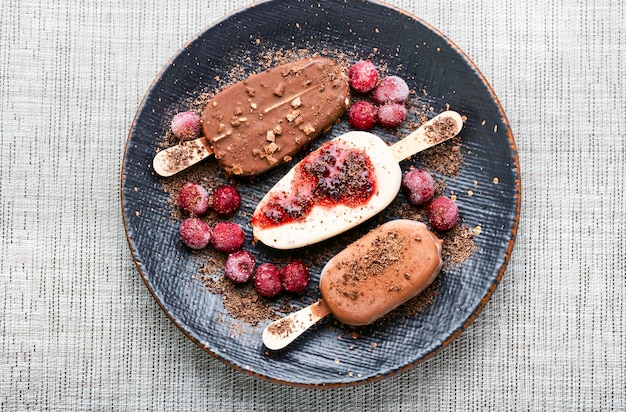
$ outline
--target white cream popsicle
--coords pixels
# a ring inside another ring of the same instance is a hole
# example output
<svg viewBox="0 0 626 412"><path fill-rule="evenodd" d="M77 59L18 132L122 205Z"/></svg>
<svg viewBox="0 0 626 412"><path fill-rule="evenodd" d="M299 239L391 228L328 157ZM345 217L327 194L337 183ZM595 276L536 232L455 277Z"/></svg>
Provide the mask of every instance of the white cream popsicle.
<svg viewBox="0 0 626 412"><path fill-rule="evenodd" d="M348 132L328 142L306 157L289 171L260 201L252 217L253 234L256 240L276 249L294 249L310 245L328 239L352 228L381 212L392 202L400 189L402 174L398 162L416 153L456 136L462 128L462 117L454 111L446 111L437 116L403 139L391 146L372 133L357 131Z"/></svg>

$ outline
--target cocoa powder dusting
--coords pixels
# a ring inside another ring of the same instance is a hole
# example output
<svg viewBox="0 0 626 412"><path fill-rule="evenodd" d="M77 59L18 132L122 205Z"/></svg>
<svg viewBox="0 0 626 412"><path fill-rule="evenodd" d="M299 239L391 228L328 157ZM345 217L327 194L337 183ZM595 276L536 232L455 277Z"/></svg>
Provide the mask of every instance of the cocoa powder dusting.
<svg viewBox="0 0 626 412"><path fill-rule="evenodd" d="M456 123L454 119L450 117L445 117L438 119L430 125L426 127L425 132L426 136L432 143L436 143L441 142L454 136L456 132Z"/></svg>
<svg viewBox="0 0 626 412"><path fill-rule="evenodd" d="M281 337L285 337L291 334L295 329L298 326L294 320L290 318L284 318L276 322L271 324L268 328L268 332L273 335Z"/></svg>
<svg viewBox="0 0 626 412"><path fill-rule="evenodd" d="M437 278L431 285L417 296L411 299L387 314L376 322L375 322L374 327L379 327L388 324L396 322L399 320L405 320L416 317L420 312L433 303L439 294L439 283Z"/></svg>
<svg viewBox="0 0 626 412"><path fill-rule="evenodd" d="M273 320L279 319L280 317L267 301L263 298L249 285L238 285L223 276L216 280L212 276L202 275L198 277L211 293L217 294L222 296L224 306L230 315L255 327L260 321L268 319Z"/></svg>
<svg viewBox="0 0 626 412"><path fill-rule="evenodd" d="M458 225L442 236L443 244L442 254L443 254L445 268L449 269L457 267L473 254L476 249L474 241L475 235L474 231L467 226L463 225Z"/></svg>
<svg viewBox="0 0 626 412"><path fill-rule="evenodd" d="M461 138L458 136L447 141L432 147L428 150L417 155L417 160L423 163L430 170L440 174L452 177L458 176L459 174L463 159L461 148Z"/></svg>
<svg viewBox="0 0 626 412"><path fill-rule="evenodd" d="M362 256L356 256L353 258L337 262L336 267L345 271L342 285L336 286L340 293L354 300L358 299L358 291L360 284L371 277L375 277L386 271L386 269L400 260L402 251L404 247L403 238L398 236L397 232L391 231L381 236L377 237L367 249L362 251Z"/></svg>

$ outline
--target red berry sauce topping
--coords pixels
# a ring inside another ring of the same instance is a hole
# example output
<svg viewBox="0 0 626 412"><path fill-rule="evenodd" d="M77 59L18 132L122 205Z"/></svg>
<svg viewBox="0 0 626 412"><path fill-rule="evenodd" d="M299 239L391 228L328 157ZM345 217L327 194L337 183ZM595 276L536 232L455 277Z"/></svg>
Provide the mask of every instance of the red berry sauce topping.
<svg viewBox="0 0 626 412"><path fill-rule="evenodd" d="M231 222L219 222L214 228L212 233L211 242L214 248L218 251L226 253L230 253L241 248L243 245L245 238L245 234L242 228L238 224Z"/></svg>
<svg viewBox="0 0 626 412"><path fill-rule="evenodd" d="M428 218L433 228L438 231L447 231L453 228L457 223L459 215L458 207L454 201L447 197L438 197L431 202L428 208Z"/></svg>
<svg viewBox="0 0 626 412"><path fill-rule="evenodd" d="M218 215L227 216L231 215L240 207L241 201L241 197L236 187L228 184L224 184L217 187L213 193L211 207Z"/></svg>
<svg viewBox="0 0 626 412"><path fill-rule="evenodd" d="M308 285L310 275L309 274L309 270L306 264L300 260L295 260L280 268L280 275L284 289L289 292L296 293L301 293L305 291Z"/></svg>
<svg viewBox="0 0 626 412"><path fill-rule="evenodd" d="M207 212L209 205L209 194L205 188L195 183L188 182L179 190L177 198L178 204L182 209L189 213L192 213L198 216L205 214Z"/></svg>
<svg viewBox="0 0 626 412"><path fill-rule="evenodd" d="M278 295L282 292L283 288L281 279L278 268L274 265L270 263L263 263L257 268L254 279L254 285L260 295L267 297L273 297Z"/></svg>
<svg viewBox="0 0 626 412"><path fill-rule="evenodd" d="M181 240L189 247L193 249L202 249L207 246L211 238L211 231L209 225L199 218L189 218L182 221L179 231Z"/></svg>
<svg viewBox="0 0 626 412"><path fill-rule="evenodd" d="M250 252L243 250L238 250L228 255L225 265L225 273L228 278L237 283L243 283L247 282L252 278L256 264L256 261L254 257Z"/></svg>
<svg viewBox="0 0 626 412"><path fill-rule="evenodd" d="M376 106L369 102L365 101L357 101L349 107L348 114L348 123L359 130L368 130L376 124L377 118L377 110Z"/></svg>
<svg viewBox="0 0 626 412"><path fill-rule="evenodd" d="M379 79L379 75L377 70L373 63L368 60L359 61L352 65L348 71L349 82L354 91L361 93L366 93L372 90L377 84Z"/></svg>
<svg viewBox="0 0 626 412"><path fill-rule="evenodd" d="M404 174L402 180L402 188L410 203L418 206L423 205L430 201L434 197L435 189L435 183L431 174L421 169L414 169Z"/></svg>
<svg viewBox="0 0 626 412"><path fill-rule="evenodd" d="M374 168L368 155L364 151L348 147L343 141L337 140L328 142L297 165L289 193L276 193L271 196L261 211L253 216L252 221L253 225L264 228L273 227L292 222L304 220L314 206L329 207L340 205L355 207L366 204L376 191L376 185Z"/></svg>

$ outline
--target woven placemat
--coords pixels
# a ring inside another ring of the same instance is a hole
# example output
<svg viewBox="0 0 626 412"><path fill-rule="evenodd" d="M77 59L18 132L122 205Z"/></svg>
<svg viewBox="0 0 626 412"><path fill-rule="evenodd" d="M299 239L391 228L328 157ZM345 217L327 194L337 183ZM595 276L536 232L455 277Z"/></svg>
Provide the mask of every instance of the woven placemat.
<svg viewBox="0 0 626 412"><path fill-rule="evenodd" d="M300 410L626 410L626 199L622 194L626 178L626 5L612 0L570 2L446 1L430 4L399 0L389 2L431 23L464 50L489 80L507 113L518 146L522 179L522 210L517 242L508 268L489 304L462 335L435 357L389 379L352 388L325 390L292 388L253 378L212 358L181 334L155 303L136 270L125 237L119 201L120 168L128 131L139 103L160 69L183 44L210 23L248 4L244 1L203 2L39 1L6 0L0 4L0 382L0 410L257 410L261 411Z"/></svg>

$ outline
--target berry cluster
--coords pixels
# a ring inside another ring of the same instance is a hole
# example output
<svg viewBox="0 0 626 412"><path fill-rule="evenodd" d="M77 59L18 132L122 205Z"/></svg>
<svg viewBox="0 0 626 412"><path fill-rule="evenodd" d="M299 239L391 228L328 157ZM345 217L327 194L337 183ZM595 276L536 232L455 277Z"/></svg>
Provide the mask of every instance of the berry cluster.
<svg viewBox="0 0 626 412"><path fill-rule="evenodd" d="M253 280L254 287L261 296L268 297L275 297L284 291L294 293L301 293L305 291L308 285L310 276L308 267L302 260L295 260L279 268L275 265L271 263L263 263L256 267L256 261L254 257L250 252L243 250L239 250L228 255L225 266L225 275L235 283L245 283Z"/></svg>
<svg viewBox="0 0 626 412"><path fill-rule="evenodd" d="M428 205L427 215L432 228L438 231L447 231L453 228L457 224L459 216L459 211L457 205L452 199L442 196L438 197L433 200L435 193L435 182L431 175L426 171L419 169L414 169L404 174L402 180L402 190L407 197L410 203L419 206Z"/></svg>
<svg viewBox="0 0 626 412"><path fill-rule="evenodd" d="M206 189L197 183L187 182L180 190L177 197L179 208L192 215L180 224L180 238L187 246L193 249L202 249L211 244L216 250L227 253L240 249L243 245L245 238L244 230L237 224L232 222L218 222L213 229L203 220L199 218L211 209L219 216L230 216L238 209L241 203L241 198L237 189L232 185L221 185L210 195Z"/></svg>
<svg viewBox="0 0 626 412"><path fill-rule="evenodd" d="M229 184L224 184L217 187L210 196L209 192L202 186L193 182L188 182L182 187L178 193L177 199L179 207L186 212L197 216L201 216L207 213L211 209L217 214L225 217L233 215L241 204L241 197L236 187Z"/></svg>
<svg viewBox="0 0 626 412"><path fill-rule="evenodd" d="M245 283L253 279L255 287L259 294L266 297L274 297L284 291L295 293L302 293L307 288L309 279L309 270L306 264L300 260L295 260L280 268L271 263L264 263L256 267L256 261L251 252L242 249L245 239L245 234L242 228L236 223L225 221L219 222L212 228L200 217L212 209L217 215L225 217L230 216L240 207L241 197L236 187L228 184L218 186L211 195L203 186L189 181L180 190L177 197L179 207L192 216L183 220L180 226L180 237L183 243L192 249L202 249L211 244L215 250L228 254L225 265L225 275L235 283Z"/></svg>
<svg viewBox="0 0 626 412"><path fill-rule="evenodd" d="M369 130L377 123L385 127L395 127L399 125L405 120L407 113L405 105L409 95L409 88L405 81L397 76L388 76L381 79L377 69L370 60L360 60L350 67L348 74L350 85L355 92L363 94L369 93L373 102L366 100L360 100L351 105L348 111L348 122L354 127L360 130Z"/></svg>

